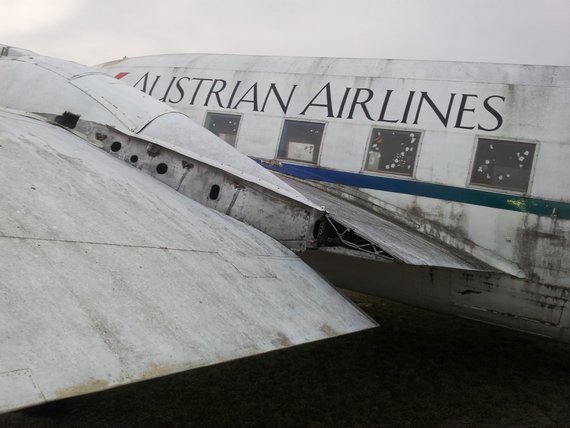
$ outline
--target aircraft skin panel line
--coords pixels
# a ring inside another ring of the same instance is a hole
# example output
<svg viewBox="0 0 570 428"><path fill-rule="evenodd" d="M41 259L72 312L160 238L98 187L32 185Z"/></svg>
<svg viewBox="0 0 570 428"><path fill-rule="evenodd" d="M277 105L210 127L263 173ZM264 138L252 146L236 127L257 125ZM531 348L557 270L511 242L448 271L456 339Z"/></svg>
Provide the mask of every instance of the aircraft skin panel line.
<svg viewBox="0 0 570 428"><path fill-rule="evenodd" d="M569 123L570 67L333 58L268 57L237 55L162 55L113 61L94 69L0 44L0 181L4 188L0 210L0 413L15 409L370 328L376 324L326 282L412 305L570 342L570 216ZM282 180L275 171L298 178Z"/></svg>
<svg viewBox="0 0 570 428"><path fill-rule="evenodd" d="M40 119L0 109L0 182L4 188L0 211L0 413L58 399L84 394L146 379L366 329L375 324L283 245L252 227L193 201L148 175L120 161L67 130Z"/></svg>

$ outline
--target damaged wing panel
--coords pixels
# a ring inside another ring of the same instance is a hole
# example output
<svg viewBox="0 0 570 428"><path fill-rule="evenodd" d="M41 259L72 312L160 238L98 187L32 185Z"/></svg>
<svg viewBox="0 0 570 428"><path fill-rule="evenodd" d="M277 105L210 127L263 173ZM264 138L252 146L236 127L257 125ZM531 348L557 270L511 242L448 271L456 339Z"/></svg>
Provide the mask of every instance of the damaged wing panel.
<svg viewBox="0 0 570 428"><path fill-rule="evenodd" d="M152 173L154 176L190 197L259 229L282 242L292 249L301 251L313 244L312 232L315 224L322 216L322 211L296 191L265 169L180 113L147 95L103 73L81 65L42 56L0 58L0 106L39 114L53 119L61 125L83 133L112 153L121 157L132 165ZM129 151L129 157L122 156Z"/></svg>
<svg viewBox="0 0 570 428"><path fill-rule="evenodd" d="M85 393L372 327L373 323L281 244L251 227L201 205L64 130L36 119L0 111L0 179L4 192L0 207L0 412Z"/></svg>
<svg viewBox="0 0 570 428"><path fill-rule="evenodd" d="M133 166L149 174L183 194L200 203L253 226L284 244L290 249L301 251L315 244L312 234L316 223L323 218L322 208L311 203L303 197L290 192L285 188L261 181L256 177L235 170L221 163L150 137L142 137L90 122L80 120L74 129L84 135L97 146ZM282 187L288 187L284 182Z"/></svg>
<svg viewBox="0 0 570 428"><path fill-rule="evenodd" d="M281 178L316 203L325 207L332 222L341 226L344 230L339 232L350 231L363 242L362 247L366 243L369 247L374 247L373 253L386 257L392 257L395 261L399 261L407 264L451 268L465 270L487 271L494 270L487 265L468 254L460 252L456 249L449 247L403 225L390 218L382 216L359 207L351 202L312 185L281 175Z"/></svg>

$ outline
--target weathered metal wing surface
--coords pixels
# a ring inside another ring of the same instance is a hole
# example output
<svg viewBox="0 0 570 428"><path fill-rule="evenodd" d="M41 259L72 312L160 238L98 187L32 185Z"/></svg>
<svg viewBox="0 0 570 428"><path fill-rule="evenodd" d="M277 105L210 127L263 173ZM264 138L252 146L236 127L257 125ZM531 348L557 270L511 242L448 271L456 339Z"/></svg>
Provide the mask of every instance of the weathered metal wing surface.
<svg viewBox="0 0 570 428"><path fill-rule="evenodd" d="M375 246L386 259L392 258L393 260L412 265L442 267L464 270L487 271L496 271L490 267L469 254L447 246L407 227L387 216L372 212L360 207L348 200L332 194L325 190L305 182L283 176L281 178L316 203L322 205L329 214L331 220L343 229L338 231L338 235L347 230L360 239L363 246Z"/></svg>
<svg viewBox="0 0 570 428"><path fill-rule="evenodd" d="M210 206L259 229L283 243L289 248L300 251L315 244L312 233L323 214L321 209L271 173L181 113L145 94L97 70L74 63L42 56L0 57L0 107L41 114L71 129L75 129L96 142L105 141L106 149L120 156L134 166L158 172L154 175L196 200L202 201L209 188L217 189L212 194L220 194L206 202ZM192 192L184 192L183 182L191 182ZM194 168L197 159L209 168ZM259 209L261 199L266 209ZM223 183L214 181L223 178Z"/></svg>
<svg viewBox="0 0 570 428"><path fill-rule="evenodd" d="M162 183L102 151L64 129L34 118L0 110L0 290L0 413L43 402L99 390L150 378L369 328L373 323L281 244L249 226L195 202Z"/></svg>

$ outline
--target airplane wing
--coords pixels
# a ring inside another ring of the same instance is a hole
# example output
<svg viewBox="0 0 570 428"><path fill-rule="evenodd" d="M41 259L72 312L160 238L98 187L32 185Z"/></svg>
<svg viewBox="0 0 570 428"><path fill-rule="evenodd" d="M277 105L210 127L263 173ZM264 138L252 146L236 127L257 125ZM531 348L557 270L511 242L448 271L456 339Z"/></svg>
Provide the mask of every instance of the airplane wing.
<svg viewBox="0 0 570 428"><path fill-rule="evenodd" d="M3 188L0 203L0 265L0 413L48 401L77 395L374 327L374 323L283 245L252 227L202 205L97 148L69 130L29 115L0 109L0 182Z"/></svg>
<svg viewBox="0 0 570 428"><path fill-rule="evenodd" d="M0 206L0 300L0 412L119 385L373 327L374 323L335 291L326 281L286 248L303 249L313 244L312 232L324 211L266 170L178 112L100 72L81 65L19 52L6 52L0 63L0 106L41 114L59 125L5 110L0 113L0 182L4 190Z"/></svg>

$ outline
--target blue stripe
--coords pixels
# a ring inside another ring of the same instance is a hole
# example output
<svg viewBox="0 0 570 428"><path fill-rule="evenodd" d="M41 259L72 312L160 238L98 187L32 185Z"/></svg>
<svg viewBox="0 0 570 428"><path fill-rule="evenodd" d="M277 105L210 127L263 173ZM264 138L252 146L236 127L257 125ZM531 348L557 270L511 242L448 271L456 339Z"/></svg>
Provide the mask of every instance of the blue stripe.
<svg viewBox="0 0 570 428"><path fill-rule="evenodd" d="M570 218L570 203L524 197L517 195L504 194L485 191L403 179L332 170L304 165L286 163L281 161L279 164L266 162L256 159L256 161L268 169L305 179L334 183L359 188L364 188L438 199L513 211L530 213L542 216L551 216L555 210L557 217L565 219Z"/></svg>

